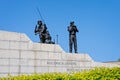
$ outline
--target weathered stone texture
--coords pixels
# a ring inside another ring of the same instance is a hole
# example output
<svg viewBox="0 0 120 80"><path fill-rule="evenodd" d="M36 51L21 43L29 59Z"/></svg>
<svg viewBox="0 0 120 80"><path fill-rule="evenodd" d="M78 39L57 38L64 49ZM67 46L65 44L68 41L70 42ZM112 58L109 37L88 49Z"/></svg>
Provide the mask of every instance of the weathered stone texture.
<svg viewBox="0 0 120 80"><path fill-rule="evenodd" d="M91 57L87 54L81 54L83 53L78 54L74 54L66 53L59 45L55 44L51 44L33 43L24 33L10 32L4 31L0 31L0 76L5 76L8 74L16 75L21 74L28 74L37 73L54 72L66 72L77 71L81 71L85 69L89 70L95 67L99 67L103 66L106 67L110 67L119 66L119 65L96 62L93 61Z"/></svg>

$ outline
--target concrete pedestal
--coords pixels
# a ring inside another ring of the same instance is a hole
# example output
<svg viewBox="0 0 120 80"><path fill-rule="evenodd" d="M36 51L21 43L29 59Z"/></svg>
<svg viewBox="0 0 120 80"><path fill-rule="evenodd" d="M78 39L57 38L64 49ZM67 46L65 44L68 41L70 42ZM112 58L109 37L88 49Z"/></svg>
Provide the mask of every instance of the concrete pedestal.
<svg viewBox="0 0 120 80"><path fill-rule="evenodd" d="M105 63L95 62L92 59L88 54L84 54L80 53L78 54L74 54L66 53L59 45L55 44L49 44L35 43L33 42L28 38L26 34L22 33L11 32L5 31L0 31L0 77L6 76L8 74L14 75L23 74L41 73L50 72L66 72L77 71L81 71L85 69L91 69L95 67L99 67L103 66L105 67L109 67L120 66L118 65Z"/></svg>

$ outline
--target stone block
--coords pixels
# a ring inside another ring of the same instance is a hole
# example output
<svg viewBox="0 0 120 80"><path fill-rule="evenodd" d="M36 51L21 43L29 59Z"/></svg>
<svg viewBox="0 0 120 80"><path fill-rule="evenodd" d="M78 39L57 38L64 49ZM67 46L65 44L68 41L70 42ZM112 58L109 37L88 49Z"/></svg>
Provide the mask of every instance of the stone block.
<svg viewBox="0 0 120 80"><path fill-rule="evenodd" d="M34 73L34 67L32 66L21 66L21 73L24 73L22 74L27 73Z"/></svg>
<svg viewBox="0 0 120 80"><path fill-rule="evenodd" d="M57 60L55 59L60 60L62 59L61 55L63 54L58 53L54 53L50 52L48 55L48 59L54 59Z"/></svg>
<svg viewBox="0 0 120 80"><path fill-rule="evenodd" d="M58 53L65 53L65 52L59 45L55 44L54 47L54 51Z"/></svg>
<svg viewBox="0 0 120 80"><path fill-rule="evenodd" d="M73 54L69 53L65 54L66 53L62 54L63 59L66 60L82 60L83 56L82 58L77 54Z"/></svg>
<svg viewBox="0 0 120 80"><path fill-rule="evenodd" d="M64 52L60 46L56 44L44 44L40 43L41 49L39 50L44 51L46 51L54 53L60 53Z"/></svg>
<svg viewBox="0 0 120 80"><path fill-rule="evenodd" d="M47 52L45 51L49 52L53 52L54 54L55 50L54 45L52 44L41 44L41 51L43 51Z"/></svg>
<svg viewBox="0 0 120 80"><path fill-rule="evenodd" d="M41 61L37 61L39 62L38 65L39 66L49 66L47 63L48 60L39 60Z"/></svg>
<svg viewBox="0 0 120 80"><path fill-rule="evenodd" d="M78 59L77 58L76 59L74 54L65 54L67 55L63 54L62 55L62 56L64 60L69 60L67 61L72 60Z"/></svg>
<svg viewBox="0 0 120 80"><path fill-rule="evenodd" d="M33 49L36 50L38 50L44 52L48 52L57 53L61 53L65 51L61 50L63 49L58 46L59 45L53 44L48 44L38 43L34 43L33 45Z"/></svg>
<svg viewBox="0 0 120 80"><path fill-rule="evenodd" d="M19 42L19 50L28 50L28 43L26 42Z"/></svg>
<svg viewBox="0 0 120 80"><path fill-rule="evenodd" d="M78 59L78 55L74 54L68 54L66 57L67 60L77 60Z"/></svg>
<svg viewBox="0 0 120 80"><path fill-rule="evenodd" d="M66 72L66 68L62 67L49 67L49 72Z"/></svg>
<svg viewBox="0 0 120 80"><path fill-rule="evenodd" d="M28 66L35 66L35 61L36 60L32 59L28 61Z"/></svg>
<svg viewBox="0 0 120 80"><path fill-rule="evenodd" d="M92 62L94 61L90 58L91 57L86 54L76 54L66 53L68 54L62 53L62 59L67 60L77 60L86 62L87 61Z"/></svg>
<svg viewBox="0 0 120 80"><path fill-rule="evenodd" d="M91 63L92 67L105 67L105 65L99 62L95 62Z"/></svg>
<svg viewBox="0 0 120 80"><path fill-rule="evenodd" d="M27 47L28 49L26 50L33 50L34 52L33 45L33 44L34 43L30 42L26 44L29 45Z"/></svg>
<svg viewBox="0 0 120 80"><path fill-rule="evenodd" d="M0 40L0 49L5 49L3 50L9 49L9 41L6 41Z"/></svg>
<svg viewBox="0 0 120 80"><path fill-rule="evenodd" d="M33 50L39 50L40 52L41 48L41 44L39 43L34 43L33 46Z"/></svg>
<svg viewBox="0 0 120 80"><path fill-rule="evenodd" d="M85 65L84 67L89 68L91 67L91 62L85 62L84 61Z"/></svg>
<svg viewBox="0 0 120 80"><path fill-rule="evenodd" d="M69 67L77 67L77 62L70 60L66 61L64 61L64 66ZM78 64L79 66L79 63Z"/></svg>
<svg viewBox="0 0 120 80"><path fill-rule="evenodd" d="M36 67L37 74L38 73L48 73L49 71L49 67L43 66L45 67Z"/></svg>
<svg viewBox="0 0 120 80"><path fill-rule="evenodd" d="M19 58L19 51L17 50L0 50L0 58Z"/></svg>
<svg viewBox="0 0 120 80"><path fill-rule="evenodd" d="M66 70L68 72L76 72L84 70L84 68L79 68L67 67Z"/></svg>
<svg viewBox="0 0 120 80"><path fill-rule="evenodd" d="M15 49L19 50L20 48L20 42L16 41L9 41L9 48L11 49Z"/></svg>
<svg viewBox="0 0 120 80"><path fill-rule="evenodd" d="M51 60L46 60L47 67L48 66L50 66L55 67L56 65L56 60L53 60L49 59Z"/></svg>
<svg viewBox="0 0 120 80"><path fill-rule="evenodd" d="M73 66L78 67L79 67L79 61L78 63L74 61L70 61L60 60L47 60L47 66L51 66L55 67L53 66L58 67L75 67Z"/></svg>
<svg viewBox="0 0 120 80"><path fill-rule="evenodd" d="M91 55L85 54L85 59L91 62L95 62L94 61L90 56Z"/></svg>
<svg viewBox="0 0 120 80"><path fill-rule="evenodd" d="M80 62L80 68L81 68L85 67L85 62Z"/></svg>
<svg viewBox="0 0 120 80"><path fill-rule="evenodd" d="M71 66L74 67L80 67L80 61L74 60L76 61L71 61Z"/></svg>
<svg viewBox="0 0 120 80"><path fill-rule="evenodd" d="M28 63L29 59L20 59L20 61L19 65L22 66L28 66Z"/></svg>
<svg viewBox="0 0 120 80"><path fill-rule="evenodd" d="M67 72L66 67L56 67L56 72Z"/></svg>
<svg viewBox="0 0 120 80"><path fill-rule="evenodd" d="M74 55L73 59L76 60L82 61L86 61L85 55L86 56L85 54L74 54L73 57Z"/></svg>
<svg viewBox="0 0 120 80"><path fill-rule="evenodd" d="M49 70L48 72L58 72L56 70L56 67L48 67L48 71Z"/></svg>
<svg viewBox="0 0 120 80"><path fill-rule="evenodd" d="M9 59L9 65L12 66L18 66L20 63L20 59L18 58L14 59Z"/></svg>
<svg viewBox="0 0 120 80"><path fill-rule="evenodd" d="M31 59L21 59L19 65L24 66L34 66L35 64L35 60Z"/></svg>
<svg viewBox="0 0 120 80"><path fill-rule="evenodd" d="M10 63L9 59L3 59L5 58L1 59L0 57L0 66L6 66L10 65Z"/></svg>
<svg viewBox="0 0 120 80"><path fill-rule="evenodd" d="M28 36L26 34L22 33L20 35L20 41L27 42L32 42Z"/></svg>
<svg viewBox="0 0 120 80"><path fill-rule="evenodd" d="M0 58L9 58L9 51L11 50L4 50L0 49Z"/></svg>
<svg viewBox="0 0 120 80"><path fill-rule="evenodd" d="M27 36L26 34L22 33L13 32L3 31L0 30L0 38L1 36L0 40L14 41L19 41L32 42Z"/></svg>
<svg viewBox="0 0 120 80"><path fill-rule="evenodd" d="M49 59L49 53L47 52L41 52L37 51L36 53L35 51L35 55L36 59Z"/></svg>
<svg viewBox="0 0 120 80"><path fill-rule="evenodd" d="M20 39L20 33L13 32L1 31L0 32L0 38L1 36L0 40L5 40L12 41L10 40L15 41L19 41Z"/></svg>
<svg viewBox="0 0 120 80"><path fill-rule="evenodd" d="M69 54L67 53L61 53L61 56L62 60L66 60L67 58L65 57Z"/></svg>
<svg viewBox="0 0 120 80"><path fill-rule="evenodd" d="M7 77L8 75L9 74L1 73L0 72L0 77Z"/></svg>
<svg viewBox="0 0 120 80"><path fill-rule="evenodd" d="M10 72L10 74L19 73L19 66L10 66L9 74Z"/></svg>
<svg viewBox="0 0 120 80"><path fill-rule="evenodd" d="M0 66L0 73L9 73L9 66Z"/></svg>
<svg viewBox="0 0 120 80"><path fill-rule="evenodd" d="M32 51L21 51L20 55L21 53L21 58L26 59L34 59L34 52Z"/></svg>
<svg viewBox="0 0 120 80"><path fill-rule="evenodd" d="M56 66L56 61L54 60L49 60L51 59L45 60L47 59L43 59L39 60L36 60L36 65L39 66L46 66L50 67L53 66L51 67Z"/></svg>
<svg viewBox="0 0 120 80"><path fill-rule="evenodd" d="M21 74L18 73L10 73L11 76L17 76ZM7 75L8 75L8 74L7 73Z"/></svg>

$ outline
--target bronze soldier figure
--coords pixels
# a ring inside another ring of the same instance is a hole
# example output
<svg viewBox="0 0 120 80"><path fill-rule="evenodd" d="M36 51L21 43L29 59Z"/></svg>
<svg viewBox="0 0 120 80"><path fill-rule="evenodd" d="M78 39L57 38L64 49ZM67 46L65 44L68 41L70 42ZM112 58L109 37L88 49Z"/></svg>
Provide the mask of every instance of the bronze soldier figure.
<svg viewBox="0 0 120 80"><path fill-rule="evenodd" d="M55 43L50 40L52 39L48 30L47 31L47 27L45 23L44 25L41 20L38 20L38 22L36 26L34 31L35 35L39 34L40 42L42 43L53 44Z"/></svg>
<svg viewBox="0 0 120 80"><path fill-rule="evenodd" d="M49 31L46 31L46 43L50 44L51 42L51 37Z"/></svg>
<svg viewBox="0 0 120 80"><path fill-rule="evenodd" d="M74 26L74 21L72 21L71 23L70 21L70 26L68 26L69 36L69 52L72 53L72 47L74 43L74 50L76 54L77 52L77 45L76 32L78 32L78 30L76 26L75 24Z"/></svg>
<svg viewBox="0 0 120 80"><path fill-rule="evenodd" d="M45 24L42 24L42 21L38 20L38 22L36 26L34 31L35 35L39 34L40 41L41 43L45 43L45 37L46 33L45 35L46 31L47 28Z"/></svg>

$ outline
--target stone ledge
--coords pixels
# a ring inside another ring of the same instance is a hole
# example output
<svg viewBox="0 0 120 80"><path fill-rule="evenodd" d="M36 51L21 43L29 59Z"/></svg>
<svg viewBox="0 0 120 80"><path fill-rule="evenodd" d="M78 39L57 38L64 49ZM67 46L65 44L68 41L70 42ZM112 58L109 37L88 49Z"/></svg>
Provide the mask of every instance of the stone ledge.
<svg viewBox="0 0 120 80"><path fill-rule="evenodd" d="M80 53L76 54L66 53L59 45L55 44L49 44L35 43L30 40L27 36L27 35L23 33L19 33L4 31L0 31L0 76L3 76L10 73L11 74L15 75L22 74L27 74L36 73L54 72L66 72L77 71L81 71L85 69L87 70L92 69L96 67L113 67L117 66L120 67L120 65L112 64L97 62L96 62L87 54Z"/></svg>
<svg viewBox="0 0 120 80"><path fill-rule="evenodd" d="M26 34L22 33L14 32L4 31L0 30L0 40L3 40L7 41L5 40L12 41L25 41L32 42L27 36Z"/></svg>

